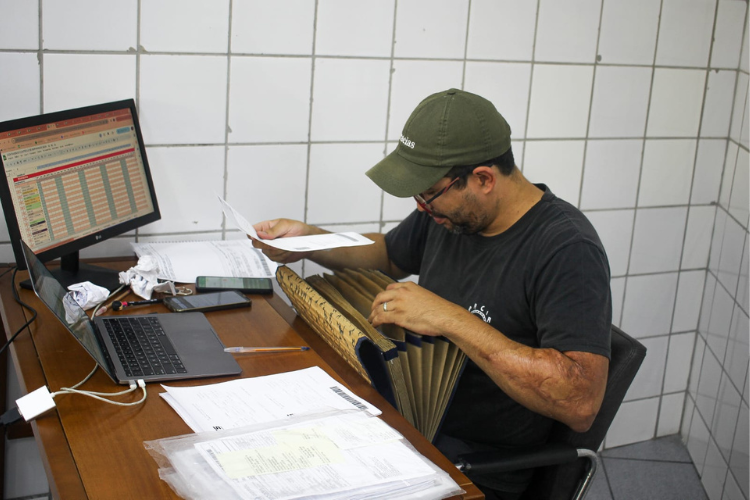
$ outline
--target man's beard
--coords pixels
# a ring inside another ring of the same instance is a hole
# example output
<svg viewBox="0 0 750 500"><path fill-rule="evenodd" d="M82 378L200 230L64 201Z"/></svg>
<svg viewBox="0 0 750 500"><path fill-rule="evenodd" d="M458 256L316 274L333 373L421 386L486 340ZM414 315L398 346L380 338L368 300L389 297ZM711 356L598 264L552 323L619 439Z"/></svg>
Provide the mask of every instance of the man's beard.
<svg viewBox="0 0 750 500"><path fill-rule="evenodd" d="M454 234L461 235L470 235L478 233L485 229L489 225L487 221L472 210L462 211L458 210L449 214L435 214L435 217L447 219L447 222L443 223L443 227Z"/></svg>
<svg viewBox="0 0 750 500"><path fill-rule="evenodd" d="M442 225L446 230L458 235L471 235L479 233L485 230L489 226L492 221L492 215L481 207L476 197L471 192L467 192L463 195L461 205L456 209L450 212L444 213L433 213L433 218L442 218L447 220Z"/></svg>

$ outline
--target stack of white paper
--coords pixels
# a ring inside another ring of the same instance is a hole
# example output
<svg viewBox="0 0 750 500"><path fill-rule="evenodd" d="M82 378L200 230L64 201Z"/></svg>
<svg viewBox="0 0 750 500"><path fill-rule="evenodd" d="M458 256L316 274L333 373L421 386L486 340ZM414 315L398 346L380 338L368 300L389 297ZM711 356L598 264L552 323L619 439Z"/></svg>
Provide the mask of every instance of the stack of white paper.
<svg viewBox="0 0 750 500"><path fill-rule="evenodd" d="M377 417L381 411L357 396L318 367L297 371L195 387L167 387L162 396L198 434L145 442L146 447L160 466L159 474L182 498L263 499L275 500L298 499L434 499L464 493L450 476L421 455L397 432Z"/></svg>
<svg viewBox="0 0 750 500"><path fill-rule="evenodd" d="M355 409L366 412L372 416L381 415L380 410L354 394L317 366L300 370L261 377L238 379L217 384L192 387L177 387L163 386L167 392L160 394L195 432L229 429L255 424L276 421L293 416L319 414L334 411Z"/></svg>
<svg viewBox="0 0 750 500"><path fill-rule="evenodd" d="M382 421L364 413L348 410L325 416L286 419L284 424L269 423L214 433L204 433L146 442L146 447L160 465L159 475L182 497L192 499L290 500L295 499L439 499L465 492L444 472L421 455L398 433Z"/></svg>
<svg viewBox="0 0 750 500"><path fill-rule="evenodd" d="M278 265L269 259L247 239L237 240L205 241L130 243L137 256L150 255L156 260L159 272L159 278L183 283L194 283L197 276L261 277L274 277Z"/></svg>

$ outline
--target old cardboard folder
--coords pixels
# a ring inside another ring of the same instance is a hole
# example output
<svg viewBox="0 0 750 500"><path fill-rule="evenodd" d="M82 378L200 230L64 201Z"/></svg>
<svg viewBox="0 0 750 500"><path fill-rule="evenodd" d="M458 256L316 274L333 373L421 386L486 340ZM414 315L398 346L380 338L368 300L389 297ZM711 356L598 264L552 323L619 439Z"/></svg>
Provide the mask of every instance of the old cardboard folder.
<svg viewBox="0 0 750 500"><path fill-rule="evenodd" d="M394 281L379 271L349 269L321 276L311 276L304 280L285 265L277 269L277 280L301 317L364 378L428 439L433 440L437 434L448 408L466 361L466 355L446 339L418 335L394 325L385 325L379 330L372 327L367 320L375 295Z"/></svg>

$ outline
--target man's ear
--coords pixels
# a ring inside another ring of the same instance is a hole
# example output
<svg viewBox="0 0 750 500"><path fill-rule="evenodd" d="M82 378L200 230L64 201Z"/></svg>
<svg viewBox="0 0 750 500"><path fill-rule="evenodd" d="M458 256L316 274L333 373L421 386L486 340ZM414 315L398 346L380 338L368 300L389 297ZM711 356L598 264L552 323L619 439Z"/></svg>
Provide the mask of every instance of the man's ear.
<svg viewBox="0 0 750 500"><path fill-rule="evenodd" d="M482 191L487 193L492 191L498 179L497 178L498 172L490 166L479 166L473 170L474 177L476 180L478 186Z"/></svg>

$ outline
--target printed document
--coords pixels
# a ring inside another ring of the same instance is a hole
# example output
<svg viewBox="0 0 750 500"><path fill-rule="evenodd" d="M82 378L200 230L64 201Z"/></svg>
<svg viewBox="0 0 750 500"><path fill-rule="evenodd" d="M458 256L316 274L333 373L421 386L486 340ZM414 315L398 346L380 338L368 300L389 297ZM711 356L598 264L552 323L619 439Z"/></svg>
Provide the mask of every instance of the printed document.
<svg viewBox="0 0 750 500"><path fill-rule="evenodd" d="M250 433L238 436L198 443L196 449L220 477L230 485L240 497L248 499L264 498L281 500L301 496L328 495L377 486L391 485L394 481L402 481L417 478L436 478L436 471L402 442L402 437L378 419L359 416L342 415L310 422L306 424ZM372 427L380 431L368 434L375 439L370 442L353 445L337 429L347 428L351 424L350 430Z"/></svg>
<svg viewBox="0 0 750 500"><path fill-rule="evenodd" d="M269 246L283 250L294 252L304 252L344 247L359 246L373 244L373 241L357 233L349 232L280 238L272 240L261 239L252 225L223 199L218 196L223 212L230 223L247 234Z"/></svg>
<svg viewBox="0 0 750 500"><path fill-rule="evenodd" d="M160 439L143 443L160 466L159 474L180 496L198 499L288 500L295 499L321 500L382 499L396 500L435 499L465 493L447 473L425 458L400 434L384 422L363 412L349 409L304 416L294 416L287 419L222 431L201 433Z"/></svg>
<svg viewBox="0 0 750 500"><path fill-rule="evenodd" d="M359 410L373 416L381 414L380 410L347 389L319 367L312 367L306 369L260 377L239 379L216 384L190 387L179 387L163 386L167 392L160 394L195 432L215 431L274 421L298 415L320 413L335 410Z"/></svg>
<svg viewBox="0 0 750 500"><path fill-rule="evenodd" d="M159 267L159 278L184 283L194 283L197 276L248 277L274 277L278 265L269 259L247 239L240 240L132 243L131 244L137 256L150 255L156 259Z"/></svg>

